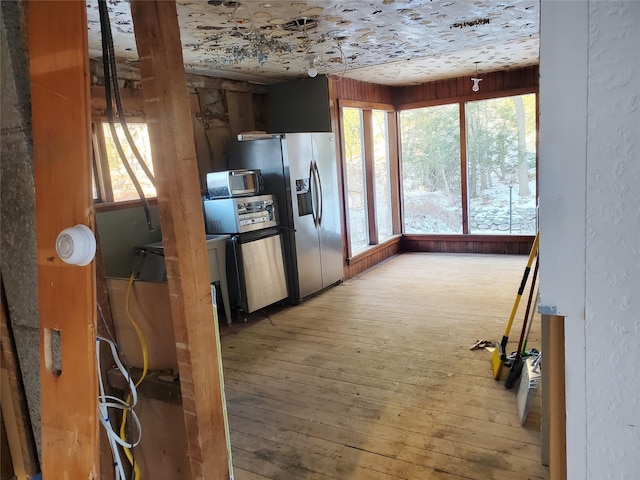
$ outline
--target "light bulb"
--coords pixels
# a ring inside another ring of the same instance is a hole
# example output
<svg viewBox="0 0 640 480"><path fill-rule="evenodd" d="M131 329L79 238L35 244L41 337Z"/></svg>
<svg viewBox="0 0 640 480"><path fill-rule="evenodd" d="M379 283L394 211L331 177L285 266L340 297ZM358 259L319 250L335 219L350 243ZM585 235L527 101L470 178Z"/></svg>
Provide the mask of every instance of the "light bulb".
<svg viewBox="0 0 640 480"><path fill-rule="evenodd" d="M318 71L315 67L311 67L310 69L309 67L308 73L309 77L313 78L317 76L318 72Z"/></svg>
<svg viewBox="0 0 640 480"><path fill-rule="evenodd" d="M482 79L480 78L471 78L472 82L473 82L472 89L473 92L477 92L480 90L479 83Z"/></svg>

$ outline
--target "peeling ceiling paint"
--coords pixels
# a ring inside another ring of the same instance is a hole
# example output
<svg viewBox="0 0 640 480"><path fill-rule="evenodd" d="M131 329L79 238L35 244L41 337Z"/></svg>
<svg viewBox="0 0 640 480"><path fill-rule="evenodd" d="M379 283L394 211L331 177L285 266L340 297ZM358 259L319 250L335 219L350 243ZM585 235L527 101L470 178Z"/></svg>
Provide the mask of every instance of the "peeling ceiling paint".
<svg viewBox="0 0 640 480"><path fill-rule="evenodd" d="M319 72L381 84L396 86L418 84L445 78L475 74L476 62L480 74L538 64L539 54L539 0L514 0L506 1L484 0L435 1L419 0L322 1L247 0L240 2L213 0L176 0L186 72L268 84L303 77L314 59ZM108 0L116 55L121 62L136 64L137 55L128 0ZM101 58L100 28L97 0L87 0L90 58Z"/></svg>

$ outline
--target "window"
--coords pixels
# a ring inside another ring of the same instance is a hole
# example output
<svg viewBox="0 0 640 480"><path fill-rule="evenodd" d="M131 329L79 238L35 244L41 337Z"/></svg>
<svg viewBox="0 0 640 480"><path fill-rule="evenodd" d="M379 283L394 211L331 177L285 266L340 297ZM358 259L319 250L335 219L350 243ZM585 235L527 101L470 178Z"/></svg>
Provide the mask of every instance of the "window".
<svg viewBox="0 0 640 480"><path fill-rule="evenodd" d="M536 98L534 94L406 110L400 112L401 151L403 176L404 233L473 234L536 234ZM460 108L465 122L466 138L461 139Z"/></svg>
<svg viewBox="0 0 640 480"><path fill-rule="evenodd" d="M394 229L394 217L398 219L399 204L393 199L397 197L397 188L392 181L394 170L397 184L397 161L395 169L390 157L389 110L380 109L343 106L341 109L344 157L345 163L346 215L348 226L349 256L353 256L372 245L376 245L397 233Z"/></svg>
<svg viewBox="0 0 640 480"><path fill-rule="evenodd" d="M97 183L101 188L97 189L98 198L104 201L122 201L139 199L138 194L116 148L109 123L104 122L100 124L100 131L96 131L101 146L97 149L100 154L95 166L96 170ZM156 197L156 190L133 153L120 124L116 124L115 129L126 158L140 184L142 190L147 197ZM152 174L153 170L149 137L146 123L127 123L128 128L136 147Z"/></svg>
<svg viewBox="0 0 640 480"><path fill-rule="evenodd" d="M400 113L403 175L404 227L405 233L462 233L462 214L460 168L460 147L459 104L448 105L407 110Z"/></svg>
<svg viewBox="0 0 640 480"><path fill-rule="evenodd" d="M467 178L469 205L469 233L490 234L536 234L536 135L535 94L471 102L466 104L467 142Z"/></svg>
<svg viewBox="0 0 640 480"><path fill-rule="evenodd" d="M351 108L343 108L343 131L346 173L348 215L350 251L357 252L369 245L367 231L367 214L365 202L364 157L362 131L362 113L359 109Z"/></svg>
<svg viewBox="0 0 640 480"><path fill-rule="evenodd" d="M375 213L378 237L378 241L383 241L389 238L393 235L391 190L390 179L389 150L388 137L387 112L379 110L373 110L372 113L373 147L375 186Z"/></svg>

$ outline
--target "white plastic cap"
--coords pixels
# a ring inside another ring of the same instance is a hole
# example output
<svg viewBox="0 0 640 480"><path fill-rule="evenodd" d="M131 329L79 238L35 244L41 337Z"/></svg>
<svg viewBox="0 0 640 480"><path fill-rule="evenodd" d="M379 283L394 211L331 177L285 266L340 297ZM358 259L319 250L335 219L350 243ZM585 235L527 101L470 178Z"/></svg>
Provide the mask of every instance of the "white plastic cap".
<svg viewBox="0 0 640 480"><path fill-rule="evenodd" d="M56 251L59 257L66 263L81 266L87 265L93 260L96 250L96 242L92 231L84 225L76 225L76 226L64 229L58 236L56 240Z"/></svg>

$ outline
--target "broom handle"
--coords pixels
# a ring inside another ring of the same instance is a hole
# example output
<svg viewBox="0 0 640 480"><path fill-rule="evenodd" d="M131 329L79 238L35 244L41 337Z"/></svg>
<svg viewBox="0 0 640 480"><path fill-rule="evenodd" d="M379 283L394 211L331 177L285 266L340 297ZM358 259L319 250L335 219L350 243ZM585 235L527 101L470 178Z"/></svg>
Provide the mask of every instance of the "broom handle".
<svg viewBox="0 0 640 480"><path fill-rule="evenodd" d="M535 300L527 328L527 332L525 336L524 342L522 347L521 356L525 356L526 350L529 334L532 327L533 322L535 314L537 310L539 303L539 293L535 296Z"/></svg>
<svg viewBox="0 0 640 480"><path fill-rule="evenodd" d="M508 338L519 304L522 295L525 288L528 277L534 257L537 253L539 241L539 232L537 232L532 247L520 286L514 303L506 329L500 344L502 348L503 361L506 357L506 346L508 342Z"/></svg>
<svg viewBox="0 0 640 480"><path fill-rule="evenodd" d="M528 322L529 315L531 308L538 273L539 261L539 255L536 259L528 300L524 318L523 328L522 328L517 350L516 353L516 357L519 358L521 357L521 352L526 331Z"/></svg>

